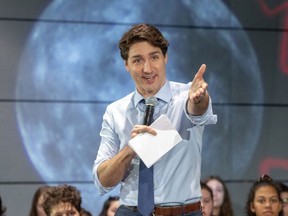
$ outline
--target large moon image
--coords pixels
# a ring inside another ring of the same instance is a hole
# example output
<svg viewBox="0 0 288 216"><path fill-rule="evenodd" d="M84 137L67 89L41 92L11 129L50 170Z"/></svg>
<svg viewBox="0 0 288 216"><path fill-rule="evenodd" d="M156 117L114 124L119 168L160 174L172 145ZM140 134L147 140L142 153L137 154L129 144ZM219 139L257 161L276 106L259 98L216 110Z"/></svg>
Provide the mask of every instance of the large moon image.
<svg viewBox="0 0 288 216"><path fill-rule="evenodd" d="M262 122L262 110L258 107L228 106L235 103L261 103L263 94L260 72L256 56L248 38L244 31L232 32L226 29L214 29L215 26L231 26L241 29L241 24L225 4L219 0L181 0L177 1L171 0L164 1L92 0L81 1L70 0L68 1L52 1L41 15L31 32L20 62L16 90L16 98L27 100L27 102L18 103L16 108L19 128L27 154L36 170L46 183L67 182L75 185L81 190L84 207L97 215L102 207L102 203L108 196L117 194L117 188L110 194L100 197L92 181L92 167L99 146L102 117L107 104L134 90L134 84L125 69L117 47L118 41L122 35L132 24L145 22L157 25L170 42L168 53L169 58L167 68L168 79L183 82L190 82L202 63L207 63L207 70L204 77L209 85L209 91L214 104L214 111L218 116L218 124L207 128L204 133L202 161L203 176L213 173L241 179L251 161L254 150L257 145ZM254 90L253 95L249 91L252 85ZM240 114L245 112L245 118Z"/></svg>

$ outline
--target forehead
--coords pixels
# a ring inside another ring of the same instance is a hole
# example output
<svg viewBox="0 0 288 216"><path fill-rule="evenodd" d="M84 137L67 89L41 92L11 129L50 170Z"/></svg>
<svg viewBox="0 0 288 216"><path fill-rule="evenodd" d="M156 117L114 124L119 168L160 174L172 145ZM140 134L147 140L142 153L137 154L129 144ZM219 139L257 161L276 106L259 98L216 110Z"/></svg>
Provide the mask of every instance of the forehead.
<svg viewBox="0 0 288 216"><path fill-rule="evenodd" d="M201 189L203 199L205 196L205 198L209 197L212 198L212 194L210 194L210 193L206 188L202 188L204 189Z"/></svg>
<svg viewBox="0 0 288 216"><path fill-rule="evenodd" d="M277 191L273 186L269 185L264 185L266 186L262 186L256 189L255 193L255 197L260 197L258 196L267 197L278 196Z"/></svg>
<svg viewBox="0 0 288 216"><path fill-rule="evenodd" d="M145 41L143 42L139 42L135 43L130 47L128 55L130 59L131 58L137 56L141 56L150 55L156 53L161 53L161 49L158 47L156 47Z"/></svg>
<svg viewBox="0 0 288 216"><path fill-rule="evenodd" d="M223 188L223 186L221 182L215 179L211 179L213 180L209 180L207 183L207 185L209 185L210 187L217 188L215 187L219 188Z"/></svg>
<svg viewBox="0 0 288 216"><path fill-rule="evenodd" d="M52 207L51 214L52 215L60 215L66 213L70 211L76 211L78 212L74 206L70 203L68 202L64 202L66 203L60 203Z"/></svg>

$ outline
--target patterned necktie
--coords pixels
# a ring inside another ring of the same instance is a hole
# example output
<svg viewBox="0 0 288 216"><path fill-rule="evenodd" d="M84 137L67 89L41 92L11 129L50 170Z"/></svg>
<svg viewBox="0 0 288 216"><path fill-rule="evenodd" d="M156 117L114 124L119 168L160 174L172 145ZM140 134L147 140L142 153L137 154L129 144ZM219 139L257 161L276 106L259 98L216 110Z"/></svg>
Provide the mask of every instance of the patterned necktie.
<svg viewBox="0 0 288 216"><path fill-rule="evenodd" d="M138 211L144 216L150 216L154 208L154 195L153 176L153 165L149 168L146 167L146 166L140 158L139 172L139 176L138 195ZM156 97L155 99L156 101L154 105L156 106L158 103ZM147 100L146 103L147 105Z"/></svg>

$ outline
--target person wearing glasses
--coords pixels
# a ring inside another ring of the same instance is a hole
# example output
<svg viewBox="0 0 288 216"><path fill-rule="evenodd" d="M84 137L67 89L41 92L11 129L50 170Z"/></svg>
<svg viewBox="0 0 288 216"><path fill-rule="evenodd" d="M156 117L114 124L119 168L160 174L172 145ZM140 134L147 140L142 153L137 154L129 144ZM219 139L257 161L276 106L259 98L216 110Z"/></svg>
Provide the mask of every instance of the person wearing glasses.
<svg viewBox="0 0 288 216"><path fill-rule="evenodd" d="M282 208L283 212L282 216L288 216L288 186L283 183L284 182L280 182L278 183L280 188L281 194L280 194L282 202Z"/></svg>

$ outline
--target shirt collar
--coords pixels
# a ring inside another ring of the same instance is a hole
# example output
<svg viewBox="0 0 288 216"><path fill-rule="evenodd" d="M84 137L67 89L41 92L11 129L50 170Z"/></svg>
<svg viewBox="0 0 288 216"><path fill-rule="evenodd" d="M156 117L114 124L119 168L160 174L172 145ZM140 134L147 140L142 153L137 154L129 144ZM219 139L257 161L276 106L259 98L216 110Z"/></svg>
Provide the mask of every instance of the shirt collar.
<svg viewBox="0 0 288 216"><path fill-rule="evenodd" d="M170 84L168 80L166 79L165 83L162 87L157 93L155 96L156 97L161 100L166 102L167 103L171 100L172 96L172 93ZM136 90L134 94L133 101L134 106L137 107L140 101L145 98Z"/></svg>

